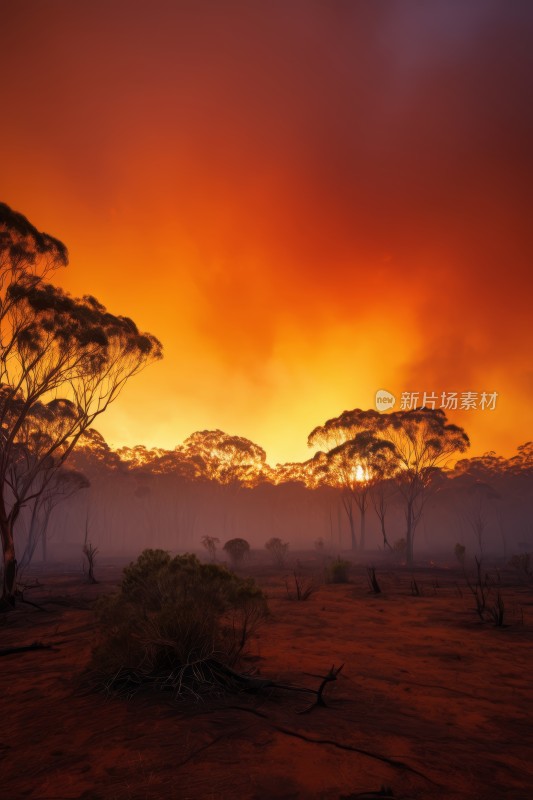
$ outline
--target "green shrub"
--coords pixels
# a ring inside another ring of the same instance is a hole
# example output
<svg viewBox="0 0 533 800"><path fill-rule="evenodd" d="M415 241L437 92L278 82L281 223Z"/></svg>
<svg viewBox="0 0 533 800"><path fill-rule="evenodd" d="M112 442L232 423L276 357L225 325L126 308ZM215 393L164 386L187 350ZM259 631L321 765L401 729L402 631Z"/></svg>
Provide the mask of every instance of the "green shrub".
<svg viewBox="0 0 533 800"><path fill-rule="evenodd" d="M347 583L349 579L349 574L351 567L351 562L350 562L339 557L337 559L330 563L326 571L326 583Z"/></svg>
<svg viewBox="0 0 533 800"><path fill-rule="evenodd" d="M236 663L250 635L265 616L267 610L265 596L251 579L242 579L220 565L202 563L193 555L187 554L173 557L161 550L146 550L126 569L119 590L100 599L97 604L98 640L93 650L92 666L100 675L108 688L123 689L129 692L145 683L173 689L178 696L190 691L194 696L221 686L224 667L230 667Z"/></svg>

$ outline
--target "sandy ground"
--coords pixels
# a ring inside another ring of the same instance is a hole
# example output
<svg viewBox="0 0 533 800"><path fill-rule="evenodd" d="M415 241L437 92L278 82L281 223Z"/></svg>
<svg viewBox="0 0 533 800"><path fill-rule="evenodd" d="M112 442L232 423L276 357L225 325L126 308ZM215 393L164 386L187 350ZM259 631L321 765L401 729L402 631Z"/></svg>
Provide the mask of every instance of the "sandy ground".
<svg viewBox="0 0 533 800"><path fill-rule="evenodd" d="M45 605L45 612L26 605L0 619L0 648L39 641L54 648L1 657L2 693L0 724L0 795L11 799L67 800L238 799L376 797L387 789L393 798L436 798L444 800L529 800L533 795L533 684L533 587L507 571L500 575L508 625L502 628L480 623L459 569L418 568L415 577L423 596L411 595L412 573L400 568L377 570L383 594L370 594L365 570L361 567L346 585L324 585L304 603L288 600L283 579L290 571L251 565L246 569L268 593L271 616L252 643L249 665L273 680L315 687L318 680L307 673L325 674L332 665L345 664L337 681L326 688L327 707L298 714L309 703L305 695L275 690L264 696L236 695L219 705L178 706L167 695L140 695L129 701L87 691L82 679L94 634L92 600L117 584L120 568L98 564L99 585L88 587L79 573L35 570L44 586L26 593L26 598Z"/></svg>

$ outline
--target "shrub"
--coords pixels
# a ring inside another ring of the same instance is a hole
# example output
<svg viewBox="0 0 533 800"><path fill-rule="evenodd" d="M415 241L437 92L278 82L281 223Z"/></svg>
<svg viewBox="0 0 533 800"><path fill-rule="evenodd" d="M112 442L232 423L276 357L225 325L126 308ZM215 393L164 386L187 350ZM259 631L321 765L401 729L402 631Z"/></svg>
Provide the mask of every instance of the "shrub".
<svg viewBox="0 0 533 800"><path fill-rule="evenodd" d="M397 556L401 558L405 558L407 551L407 544L406 539L402 537L394 542L392 549Z"/></svg>
<svg viewBox="0 0 533 800"><path fill-rule="evenodd" d="M504 627L505 611L505 606L503 598L500 592L498 590L497 594L496 601L488 610L488 615L490 620L491 619L495 627Z"/></svg>
<svg viewBox="0 0 533 800"><path fill-rule="evenodd" d="M290 600L305 601L318 590L320 584L316 577L314 576L303 575L300 571L294 570L292 574L294 585L294 589L293 591L289 585L289 580L285 578L285 585L288 599Z"/></svg>
<svg viewBox="0 0 533 800"><path fill-rule="evenodd" d="M454 553L457 560L460 564L464 566L465 560L465 555L466 549L464 545L457 543L454 549Z"/></svg>
<svg viewBox="0 0 533 800"><path fill-rule="evenodd" d="M339 557L329 565L326 571L326 583L347 583L349 579L349 574L351 567L351 562L350 562Z"/></svg>
<svg viewBox="0 0 533 800"><path fill-rule="evenodd" d="M281 539L277 537L272 537L266 542L265 547L270 554L275 565L280 566L284 565L289 546L289 542L283 543Z"/></svg>
<svg viewBox="0 0 533 800"><path fill-rule="evenodd" d="M233 564L237 564L241 562L245 556L249 554L250 550L250 546L248 542L241 538L234 538L229 540L224 544L223 549L228 555Z"/></svg>
<svg viewBox="0 0 533 800"><path fill-rule="evenodd" d="M533 574L531 554L526 552L518 555L513 555L509 563L511 567L518 571L521 575L529 580L533 580Z"/></svg>
<svg viewBox="0 0 533 800"><path fill-rule="evenodd" d="M262 592L251 579L241 579L224 567L212 564L203 564L193 555L187 554L173 557L161 550L145 550L134 563L125 569L119 590L100 599L97 604L98 640L93 650L92 666L102 677L107 687L131 692L145 684L172 689L177 696L189 692L196 696L225 685L225 669L236 663L250 635L266 615L266 600Z"/></svg>

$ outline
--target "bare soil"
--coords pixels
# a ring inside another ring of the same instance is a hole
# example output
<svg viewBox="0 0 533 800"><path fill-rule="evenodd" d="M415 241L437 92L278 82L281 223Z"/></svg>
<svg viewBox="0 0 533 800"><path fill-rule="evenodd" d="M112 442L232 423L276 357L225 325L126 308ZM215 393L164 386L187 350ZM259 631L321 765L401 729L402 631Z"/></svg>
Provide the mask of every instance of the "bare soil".
<svg viewBox="0 0 533 800"><path fill-rule="evenodd" d="M377 568L382 594L370 594L365 568L359 567L348 584L324 585L304 603L288 600L283 578L291 571L252 564L241 571L253 575L268 594L271 617L254 639L246 667L274 681L315 687L333 664L344 666L337 681L326 688L327 706L300 713L310 702L306 695L276 689L261 695L237 694L217 703L177 704L169 695L144 692L128 700L89 690L84 676L95 632L92 603L100 593L112 590L121 577L119 566L97 564L98 585L88 586L79 572L35 570L43 586L26 592L25 597L44 607L42 611L25 604L0 618L0 649L40 642L52 648L1 656L2 693L0 723L0 794L13 800L149 800L160 797L171 800L260 800L357 797L434 798L445 800L527 800L533 796L533 750L532 745L533 587L514 573L501 572L499 588L505 603L505 628L480 622L460 569L428 566L412 572L401 568ZM422 595L412 595L413 576Z"/></svg>

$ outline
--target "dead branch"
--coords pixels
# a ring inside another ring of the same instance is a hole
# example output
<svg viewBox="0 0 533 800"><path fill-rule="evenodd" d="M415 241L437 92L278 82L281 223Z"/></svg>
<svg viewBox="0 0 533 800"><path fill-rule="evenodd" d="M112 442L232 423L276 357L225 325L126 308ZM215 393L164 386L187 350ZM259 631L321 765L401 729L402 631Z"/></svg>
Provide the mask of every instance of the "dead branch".
<svg viewBox="0 0 533 800"><path fill-rule="evenodd" d="M323 695L326 685L331 682L336 680L344 665L336 668L333 664L326 676L320 675L310 675L321 680L318 690L289 684L283 684L267 679L263 679L239 673L224 665L217 662L215 666L216 670L221 672L227 675L236 682L239 687L252 692L262 691L269 688L294 692L300 692L316 695L316 700L309 706L297 713L301 714L307 713L317 706L325 707L327 705L323 699Z"/></svg>
<svg viewBox="0 0 533 800"><path fill-rule="evenodd" d="M358 753L387 764L397 769L405 770L412 773L437 786L438 784L426 775L402 761L390 758L381 754L370 751L350 745L338 742L328 739L320 739L308 736L302 733L277 725L271 725L274 729L289 736L297 738L310 743L320 744L333 746L340 749Z"/></svg>
<svg viewBox="0 0 533 800"><path fill-rule="evenodd" d="M273 729L286 735L294 737L310 743L329 745L344 750L358 753L372 759L380 761L389 765L396 769L400 769L408 771L435 785L439 785L426 775L415 768L410 766L404 762L378 753L332 740L315 738L307 735L276 724L270 721L269 717L264 713L254 709L241 706L231 705L229 708L249 713L266 720Z"/></svg>
<svg viewBox="0 0 533 800"><path fill-rule="evenodd" d="M16 646L5 648L0 648L0 657L18 653L39 650L46 649L50 650L54 649L51 645L47 645L40 642L35 642L31 644L23 646Z"/></svg>

